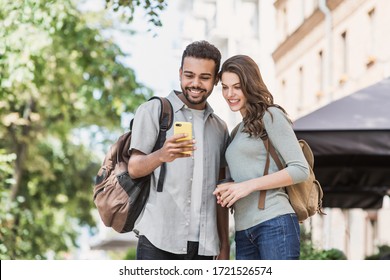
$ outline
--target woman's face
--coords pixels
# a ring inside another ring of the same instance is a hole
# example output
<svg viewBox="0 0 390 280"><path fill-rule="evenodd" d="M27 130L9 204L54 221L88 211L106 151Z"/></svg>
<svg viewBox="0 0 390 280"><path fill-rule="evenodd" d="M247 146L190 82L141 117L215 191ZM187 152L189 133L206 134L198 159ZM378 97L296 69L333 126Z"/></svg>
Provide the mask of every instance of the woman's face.
<svg viewBox="0 0 390 280"><path fill-rule="evenodd" d="M241 88L241 84L238 75L234 73L230 72L224 72L221 78L222 90L223 96L227 102L231 110L234 112L240 111L241 115L244 116L245 114L245 105L247 100Z"/></svg>

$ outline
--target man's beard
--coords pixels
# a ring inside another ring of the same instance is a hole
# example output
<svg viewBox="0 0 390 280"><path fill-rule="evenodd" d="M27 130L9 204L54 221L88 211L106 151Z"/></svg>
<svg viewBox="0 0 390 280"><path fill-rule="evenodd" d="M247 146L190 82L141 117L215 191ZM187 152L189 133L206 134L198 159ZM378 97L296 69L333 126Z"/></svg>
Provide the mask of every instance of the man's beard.
<svg viewBox="0 0 390 280"><path fill-rule="evenodd" d="M207 101L208 96L210 96L211 92L208 92L206 90L199 88L195 88L189 87L183 88L182 86L182 92L185 97L190 104L195 105L201 104ZM200 92L202 93L206 92L208 93L206 95L202 95L202 96L200 100L193 100L188 92L190 89L194 89L202 91Z"/></svg>

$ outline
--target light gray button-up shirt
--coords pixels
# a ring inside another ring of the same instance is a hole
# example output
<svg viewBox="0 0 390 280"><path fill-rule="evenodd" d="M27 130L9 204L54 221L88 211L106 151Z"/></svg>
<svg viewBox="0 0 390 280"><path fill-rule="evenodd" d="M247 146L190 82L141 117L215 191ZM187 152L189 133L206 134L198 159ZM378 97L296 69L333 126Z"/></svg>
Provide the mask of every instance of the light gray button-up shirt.
<svg viewBox="0 0 390 280"><path fill-rule="evenodd" d="M156 192L160 170L158 167L153 174L149 199L143 212L135 224L135 229L141 235L145 235L153 245L160 249L177 254L187 254L187 241L189 241L189 235L191 199L191 192L194 168L193 157L180 158L166 164L166 176L162 192ZM229 136L226 123L213 113L212 109L207 103L204 118L203 176L202 185L196 186L201 188L201 198L199 244L198 255L214 256L219 254L219 239L217 230L216 199L212 193L216 186L220 168L226 165L224 156ZM159 116L161 108L159 100L152 100L141 105L136 112L133 127L131 149L135 149L147 154L151 153L156 141L159 130ZM174 121L193 121L192 113L178 97L175 92L171 92L168 98L173 107L174 115ZM173 126L167 132L167 139L173 135Z"/></svg>

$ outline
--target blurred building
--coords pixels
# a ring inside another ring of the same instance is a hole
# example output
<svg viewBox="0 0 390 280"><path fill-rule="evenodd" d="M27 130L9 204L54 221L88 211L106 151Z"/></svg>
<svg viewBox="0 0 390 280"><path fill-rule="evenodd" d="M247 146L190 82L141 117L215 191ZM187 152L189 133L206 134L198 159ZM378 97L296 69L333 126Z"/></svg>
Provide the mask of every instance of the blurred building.
<svg viewBox="0 0 390 280"><path fill-rule="evenodd" d="M276 10L276 34L277 46L272 55L275 62L276 91L281 94L283 105L293 118L300 117L319 107L384 79L390 76L390 39L387 35L390 31L390 2L384 0L278 0L273 2ZM324 248L337 248L343 250L350 259L361 259L375 252L376 246L390 243L390 227L388 223L390 212L387 198L381 210L364 211L360 209L343 210L339 209L327 209L328 215L324 218L315 217L312 221L315 242Z"/></svg>
<svg viewBox="0 0 390 280"><path fill-rule="evenodd" d="M387 35L390 31L390 19L388 15L390 8L390 1L377 0L278 0L273 3L276 9L277 47L273 53L275 68L277 90L281 95L287 109L292 116L299 117L327 103L382 80L390 75L390 39Z"/></svg>

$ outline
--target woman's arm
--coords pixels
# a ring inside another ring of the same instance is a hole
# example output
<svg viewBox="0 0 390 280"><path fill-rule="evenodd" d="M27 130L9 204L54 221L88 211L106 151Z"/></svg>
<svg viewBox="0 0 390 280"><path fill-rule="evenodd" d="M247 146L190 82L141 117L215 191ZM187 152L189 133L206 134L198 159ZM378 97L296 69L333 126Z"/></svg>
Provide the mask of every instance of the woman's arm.
<svg viewBox="0 0 390 280"><path fill-rule="evenodd" d="M252 179L238 183L234 183L227 185L222 186L218 186L214 193L217 197L218 203L223 207L230 207L238 200L246 196L255 191L266 190L278 188L287 186L293 183L292 179L288 172L284 169L277 172L264 176Z"/></svg>

